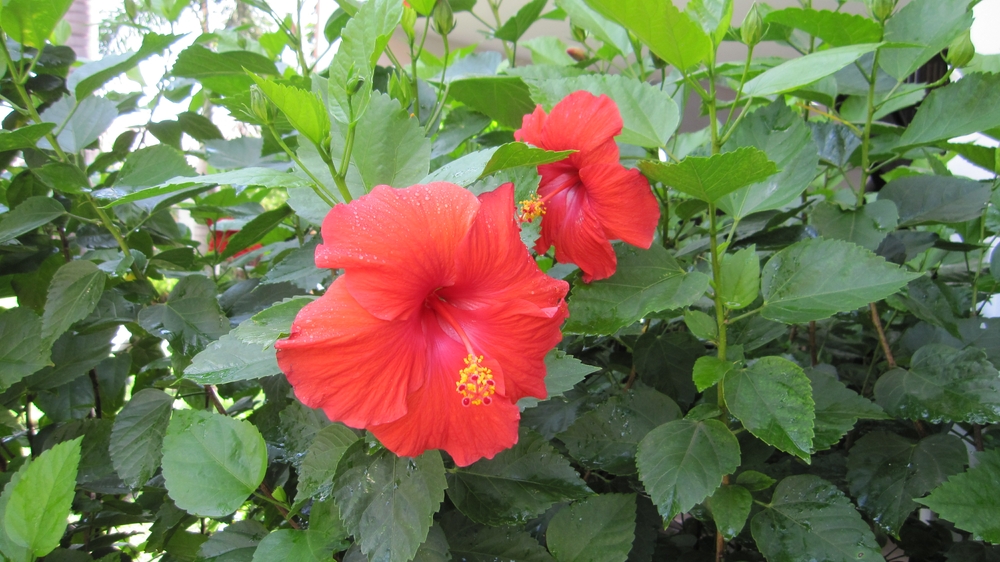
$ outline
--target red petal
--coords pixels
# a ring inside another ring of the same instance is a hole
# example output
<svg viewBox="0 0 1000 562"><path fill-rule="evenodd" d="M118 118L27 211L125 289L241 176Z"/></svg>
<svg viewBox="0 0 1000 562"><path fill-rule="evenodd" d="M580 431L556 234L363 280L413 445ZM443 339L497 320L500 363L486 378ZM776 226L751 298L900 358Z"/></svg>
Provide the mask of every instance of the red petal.
<svg viewBox="0 0 1000 562"><path fill-rule="evenodd" d="M556 261L576 264L583 272L584 283L609 277L614 273L616 266L616 256L603 228L591 206L585 188L577 187L559 193L548 203L546 214L543 218L541 226L542 234L535 249L544 244L556 244Z"/></svg>
<svg viewBox="0 0 1000 562"><path fill-rule="evenodd" d="M549 150L565 150L572 149L587 152L610 140L621 132L623 124L616 104L606 95L597 96L585 91L578 91L569 95L554 106L544 124L542 144L540 146Z"/></svg>
<svg viewBox="0 0 1000 562"><path fill-rule="evenodd" d="M374 316L386 320L408 317L418 312L423 301L433 289L453 283L455 274L455 251L475 217L479 203L469 191L449 183L437 182L426 185L417 185L404 189L376 186L371 193L348 204L335 206L326 217L322 229L324 243L316 249L316 263L319 268L345 268L347 288L359 303Z"/></svg>
<svg viewBox="0 0 1000 562"><path fill-rule="evenodd" d="M429 336L434 343L429 353L429 376L426 384L408 398L408 413L396 421L367 428L389 449L399 456L416 456L430 449L445 449L459 466L466 466L482 458L491 458L501 451L516 444L519 415L519 409L500 393L494 394L492 404L463 406L456 385L466 352L463 346L433 326L429 326Z"/></svg>
<svg viewBox="0 0 1000 562"><path fill-rule="evenodd" d="M346 290L345 276L340 276L330 287L324 295L301 310L292 325L290 337L276 342L278 364L287 377L300 401L313 408L322 408L329 418L355 428L396 420L406 413L406 396L424 384L426 367L426 340L423 335L420 318L391 321L380 320L367 312Z"/></svg>
<svg viewBox="0 0 1000 562"><path fill-rule="evenodd" d="M618 239L633 245L648 249L651 245L660 216L659 205L645 177L637 170L625 168L617 164L594 164L580 169L580 178L587 192L590 205L604 229L606 236L610 239Z"/></svg>
<svg viewBox="0 0 1000 562"><path fill-rule="evenodd" d="M515 140L532 144L544 148L541 144L543 141L543 128L547 116L541 105L537 105L534 111L530 114L524 116L522 122L522 128L515 131L514 136Z"/></svg>

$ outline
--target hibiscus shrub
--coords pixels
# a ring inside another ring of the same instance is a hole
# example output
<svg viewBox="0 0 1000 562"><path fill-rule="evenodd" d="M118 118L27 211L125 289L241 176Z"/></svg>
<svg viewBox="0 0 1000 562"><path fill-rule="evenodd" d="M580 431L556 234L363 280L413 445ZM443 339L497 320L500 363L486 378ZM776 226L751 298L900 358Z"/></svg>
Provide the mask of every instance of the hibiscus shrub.
<svg viewBox="0 0 1000 562"><path fill-rule="evenodd" d="M881 0L779 9L726 0L534 0L500 12L500 0L343 0L327 22L280 16L262 0L233 2L232 28L212 29L219 2L127 2L102 29L113 37L106 58L84 63L56 40L69 0L4 0L0 16L2 132L0 190L0 557L7 560L466 561L996 561L1000 554L1000 324L991 317L991 297L1000 291L999 196L1000 80L996 55L975 54L970 38L973 0ZM478 26L501 52L448 43L458 23ZM138 93L119 92L139 66L155 84ZM561 27L563 38L524 35L540 19ZM209 34L176 36L174 22L200 19ZM773 44L800 55L785 59L757 54ZM338 47L322 65L316 35Z"/></svg>

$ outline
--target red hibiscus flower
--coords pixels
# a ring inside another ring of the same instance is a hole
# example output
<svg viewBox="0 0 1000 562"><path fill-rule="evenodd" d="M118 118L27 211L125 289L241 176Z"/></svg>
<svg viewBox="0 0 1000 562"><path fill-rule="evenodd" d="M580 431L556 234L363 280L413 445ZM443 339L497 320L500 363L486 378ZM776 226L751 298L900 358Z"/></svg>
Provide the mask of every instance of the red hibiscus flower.
<svg viewBox="0 0 1000 562"><path fill-rule="evenodd" d="M569 285L542 274L520 241L511 183L478 197L450 183L432 183L399 190L381 186L351 203L334 206L321 226L324 243L316 249L316 266L344 270L321 298L306 306L294 320L289 338L276 343L278 362L302 402L351 427L368 429L389 449L400 456L415 456L429 449L445 449L461 467L516 444L519 412L516 402L524 396L546 397L544 355L561 340L560 325L568 314L564 300Z"/></svg>
<svg viewBox="0 0 1000 562"><path fill-rule="evenodd" d="M584 90L571 94L555 105L548 116L540 106L523 118L522 128L515 132L515 139L549 150L578 150L561 162L537 166L541 179L537 197L522 203L522 219L530 221L542 215L541 234L534 247L538 253L545 253L554 243L557 261L574 263L582 269L584 283L610 277L616 269L616 257L609 240L620 240L638 247L650 248L660 215L659 206L646 179L636 170L626 169L620 164L618 148L613 139L622 130L622 121L616 104L606 95L596 96Z"/></svg>
<svg viewBox="0 0 1000 562"><path fill-rule="evenodd" d="M220 253L224 252L231 237L236 234L240 230L221 230L213 228L214 222L212 219L206 219L206 225L211 228L212 237L208 242L208 250ZM240 256L262 247L262 245L258 243L244 249L234 254L233 258ZM226 217L223 220L230 218Z"/></svg>

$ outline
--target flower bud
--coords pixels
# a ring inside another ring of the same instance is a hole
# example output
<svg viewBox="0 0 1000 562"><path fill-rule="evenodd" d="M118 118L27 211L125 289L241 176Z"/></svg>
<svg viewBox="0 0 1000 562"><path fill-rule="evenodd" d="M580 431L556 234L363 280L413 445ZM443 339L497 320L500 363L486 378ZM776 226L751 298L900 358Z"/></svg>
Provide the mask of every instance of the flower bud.
<svg viewBox="0 0 1000 562"><path fill-rule="evenodd" d="M435 29L440 35L446 36L455 28L456 24L452 9L448 0L437 0L434 8L432 12L432 17Z"/></svg>
<svg viewBox="0 0 1000 562"><path fill-rule="evenodd" d="M760 42L763 34L763 21L755 2L741 24L740 33L742 42L748 46L754 46Z"/></svg>
<svg viewBox="0 0 1000 562"><path fill-rule="evenodd" d="M883 22L891 16L895 8L897 0L865 0L869 12L873 18L880 22Z"/></svg>
<svg viewBox="0 0 1000 562"><path fill-rule="evenodd" d="M137 15L137 8L135 2L132 0L124 0L124 9L130 20L134 21Z"/></svg>
<svg viewBox="0 0 1000 562"><path fill-rule="evenodd" d="M390 74L388 86L388 93L391 98L398 100L403 108L409 108L412 96L412 88L407 76L398 72L394 72Z"/></svg>
<svg viewBox="0 0 1000 562"><path fill-rule="evenodd" d="M264 124L270 123L272 119L270 108L270 102L260 88L255 84L250 87L251 109L252 113Z"/></svg>
<svg viewBox="0 0 1000 562"><path fill-rule="evenodd" d="M348 96L352 96L358 93L365 84L365 78L362 76L358 76L348 81L348 84L345 89Z"/></svg>
<svg viewBox="0 0 1000 562"><path fill-rule="evenodd" d="M577 41L582 42L587 39L588 33L585 29L579 27L571 24L571 30L573 38Z"/></svg>
<svg viewBox="0 0 1000 562"><path fill-rule="evenodd" d="M578 62L586 60L587 56L585 51L579 47L573 46L566 49L566 53L572 58Z"/></svg>
<svg viewBox="0 0 1000 562"><path fill-rule="evenodd" d="M417 18L417 12L412 8L408 6L404 6L401 21L401 25L408 39L410 45L412 46L415 40L415 26Z"/></svg>
<svg viewBox="0 0 1000 562"><path fill-rule="evenodd" d="M971 31L967 29L954 40L949 46L947 50L946 60L952 67L961 68L968 65L972 60L975 54L975 48L971 40Z"/></svg>
<svg viewBox="0 0 1000 562"><path fill-rule="evenodd" d="M658 69L662 69L666 67L667 63L654 52L650 49L649 54L652 61L654 68Z"/></svg>

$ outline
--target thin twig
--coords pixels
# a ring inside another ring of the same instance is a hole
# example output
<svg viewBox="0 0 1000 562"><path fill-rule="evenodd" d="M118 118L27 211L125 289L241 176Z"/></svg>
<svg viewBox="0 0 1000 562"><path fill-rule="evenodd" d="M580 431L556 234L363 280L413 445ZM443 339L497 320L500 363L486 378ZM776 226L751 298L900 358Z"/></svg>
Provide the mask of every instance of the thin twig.
<svg viewBox="0 0 1000 562"><path fill-rule="evenodd" d="M976 450L980 452L984 451L984 443L982 435L982 428L980 424L974 423L972 425L974 442Z"/></svg>
<svg viewBox="0 0 1000 562"><path fill-rule="evenodd" d="M870 308L872 320L878 334L880 343L885 354L888 366L892 369L896 368L896 364L887 340L878 313L875 303L870 303Z"/></svg>
<svg viewBox="0 0 1000 562"><path fill-rule="evenodd" d="M98 419L102 419L102 404L100 394L99 383L95 369L90 369L89 376L91 382L94 395L94 416Z"/></svg>
<svg viewBox="0 0 1000 562"><path fill-rule="evenodd" d="M218 396L216 389L214 385L206 385L205 388L206 397L215 407L218 412L223 415L228 415L226 409Z"/></svg>
<svg viewBox="0 0 1000 562"><path fill-rule="evenodd" d="M259 487L263 495L279 512L282 516L288 522L290 526L297 530L301 529L301 526L293 519L289 515L288 509L280 502L274 498L272 493L268 486L262 482Z"/></svg>

